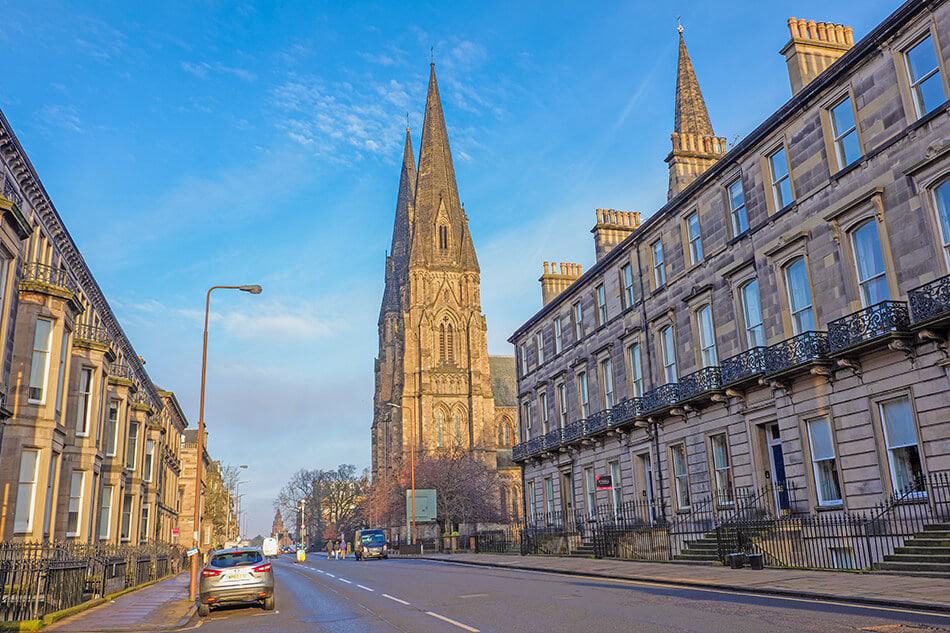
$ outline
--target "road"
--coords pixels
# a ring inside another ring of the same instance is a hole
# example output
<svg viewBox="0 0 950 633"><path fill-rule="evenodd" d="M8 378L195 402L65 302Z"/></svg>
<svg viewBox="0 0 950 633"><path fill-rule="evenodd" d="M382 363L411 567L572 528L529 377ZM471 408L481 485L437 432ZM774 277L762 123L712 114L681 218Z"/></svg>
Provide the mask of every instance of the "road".
<svg viewBox="0 0 950 633"><path fill-rule="evenodd" d="M302 565L284 557L275 563L277 610L269 613L257 608L239 608L216 611L193 627L204 633L264 632L389 633L595 632L600 633L718 632L731 633L879 631L889 633L950 631L950 617L714 591L695 590L649 584L467 566L413 559L378 561L328 561L322 557L311 557Z"/></svg>

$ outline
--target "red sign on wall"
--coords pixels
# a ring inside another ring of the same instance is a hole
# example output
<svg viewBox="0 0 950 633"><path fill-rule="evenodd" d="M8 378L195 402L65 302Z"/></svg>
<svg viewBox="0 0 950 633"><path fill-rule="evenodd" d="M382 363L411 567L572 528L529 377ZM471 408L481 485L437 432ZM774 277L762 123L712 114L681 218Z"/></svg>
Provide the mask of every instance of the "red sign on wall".
<svg viewBox="0 0 950 633"><path fill-rule="evenodd" d="M171 536L174 538L178 538L180 535L180 529L176 527L171 529Z"/></svg>
<svg viewBox="0 0 950 633"><path fill-rule="evenodd" d="M595 475L595 484L596 490L612 490L612 479L611 475L607 474L600 475Z"/></svg>

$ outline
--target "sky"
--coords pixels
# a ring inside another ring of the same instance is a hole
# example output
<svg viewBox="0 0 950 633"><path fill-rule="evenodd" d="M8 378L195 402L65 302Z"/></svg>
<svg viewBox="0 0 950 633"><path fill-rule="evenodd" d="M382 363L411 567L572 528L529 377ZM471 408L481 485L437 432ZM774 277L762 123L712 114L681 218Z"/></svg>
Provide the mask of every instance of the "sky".
<svg viewBox="0 0 950 633"><path fill-rule="evenodd" d="M859 39L898 6L893 0L677 2L520 2L485 0L477 2L79 2L0 0L1 109L6 114L155 384L176 392L192 425L196 425L204 291L212 284L260 283L263 295L221 292L213 298L206 413L211 455L229 464L246 464L247 533L270 533L275 494L299 468L333 468L344 462L369 467L374 363L385 256L391 237L404 128L420 129L430 57L435 59L459 185L481 265L482 297L492 354L512 354L507 337L540 307L539 277L543 259L593 264L594 208L637 210L647 217L665 203L679 16L716 133L735 143L791 97L784 58L778 52L788 39L788 16L851 24Z"/></svg>

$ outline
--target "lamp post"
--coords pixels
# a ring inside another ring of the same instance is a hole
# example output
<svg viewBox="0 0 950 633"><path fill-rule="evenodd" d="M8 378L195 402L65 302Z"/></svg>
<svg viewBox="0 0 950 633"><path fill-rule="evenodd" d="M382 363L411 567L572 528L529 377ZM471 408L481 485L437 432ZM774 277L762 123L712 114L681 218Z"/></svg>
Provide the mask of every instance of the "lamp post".
<svg viewBox="0 0 950 633"><path fill-rule="evenodd" d="M410 537L412 546L416 544L416 522L415 499L415 480L414 476L415 454L416 447L415 444L415 425L410 423L410 520ZM404 406L391 402L385 404L390 407L402 410Z"/></svg>
<svg viewBox="0 0 950 633"><path fill-rule="evenodd" d="M251 483L249 480L244 480L236 482L236 491L235 495L237 522L237 540L240 541L242 532L240 520L241 514L241 499L244 495L239 493L241 484Z"/></svg>
<svg viewBox="0 0 950 633"><path fill-rule="evenodd" d="M233 289L252 294L261 294L263 288L259 285L216 285L209 288L206 294L206 305L203 336L198 428L196 452L196 465L193 528L193 547L200 549L200 537L201 484L204 447L204 416L209 318L211 294L215 289ZM199 567L199 552L191 557L191 569L189 591L189 599L193 601L197 598L197 591Z"/></svg>

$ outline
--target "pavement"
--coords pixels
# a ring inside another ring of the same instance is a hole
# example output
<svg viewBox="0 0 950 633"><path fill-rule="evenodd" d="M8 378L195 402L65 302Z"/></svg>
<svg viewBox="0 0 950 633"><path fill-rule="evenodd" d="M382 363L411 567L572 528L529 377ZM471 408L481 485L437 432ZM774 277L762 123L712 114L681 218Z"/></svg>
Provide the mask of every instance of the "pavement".
<svg viewBox="0 0 950 633"><path fill-rule="evenodd" d="M183 572L174 577L119 596L111 601L60 621L49 626L44 630L74 633L86 633L169 630L186 625L195 612L195 603L188 600L189 573Z"/></svg>
<svg viewBox="0 0 950 633"><path fill-rule="evenodd" d="M604 559L455 553L442 555L426 555L427 559L474 565L662 583L683 587L712 588L772 595L828 600L911 609L937 610L950 613L950 579L890 574L810 571L789 569L737 570L715 565L657 563Z"/></svg>

